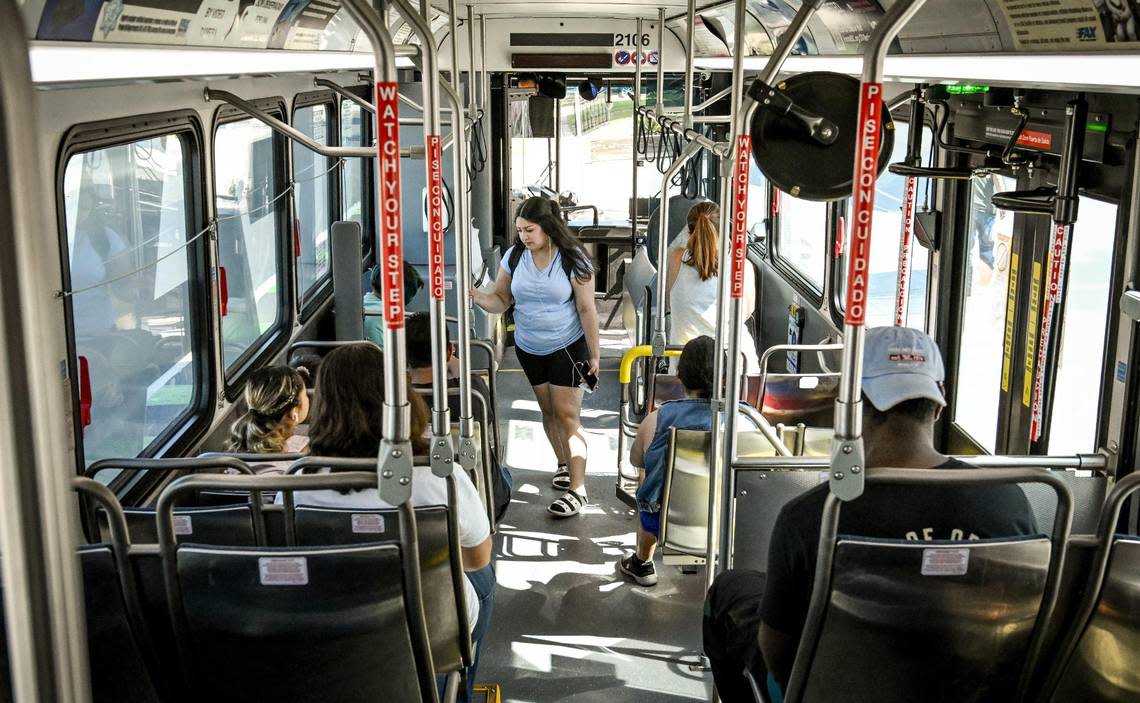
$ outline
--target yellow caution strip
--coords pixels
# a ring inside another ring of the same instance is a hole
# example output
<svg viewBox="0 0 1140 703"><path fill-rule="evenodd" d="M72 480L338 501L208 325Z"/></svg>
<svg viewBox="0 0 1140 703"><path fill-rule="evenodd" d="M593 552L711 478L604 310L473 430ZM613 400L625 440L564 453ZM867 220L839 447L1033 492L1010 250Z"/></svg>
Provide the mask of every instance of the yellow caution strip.
<svg viewBox="0 0 1140 703"><path fill-rule="evenodd" d="M476 694L483 692L485 703L501 703L501 690L499 684L477 684L472 688Z"/></svg>

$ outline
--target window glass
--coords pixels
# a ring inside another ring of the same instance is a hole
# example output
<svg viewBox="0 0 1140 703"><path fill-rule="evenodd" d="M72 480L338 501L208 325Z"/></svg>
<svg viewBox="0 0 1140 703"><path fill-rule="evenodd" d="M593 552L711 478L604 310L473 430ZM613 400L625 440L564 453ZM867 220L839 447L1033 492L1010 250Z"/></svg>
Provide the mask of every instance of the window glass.
<svg viewBox="0 0 1140 703"><path fill-rule="evenodd" d="M225 268L228 291L228 313L222 318L223 356L227 370L262 336L278 325L284 291L279 284L278 267L281 246L279 234L283 203L277 177L279 167L274 135L269 127L251 119L224 124L218 128L215 141L215 171L217 202L219 263Z"/></svg>
<svg viewBox="0 0 1140 703"><path fill-rule="evenodd" d="M1117 212L1117 206L1081 196L1079 206L1079 217L1071 235L1063 332L1055 382L1048 448L1049 454L1064 454L1095 451L1098 409L1104 352Z"/></svg>
<svg viewBox="0 0 1140 703"><path fill-rule="evenodd" d="M628 223L632 190L631 155L633 151L633 117L632 86L604 84L594 100L588 102L578 94L576 82L570 81L565 99L561 101L561 141L560 190L572 192L577 204L597 206L600 221ZM554 165L558 157L553 137L554 101L542 101L532 106L527 99L511 101L511 172L512 202L555 188ZM660 146L660 129L655 122L644 140L649 156L639 155L637 195L643 198L657 197L661 189L662 173L656 167L655 156ZM667 107L681 107L683 98L683 82L677 78L667 78L662 100ZM593 221L593 211L584 209L571 214L571 220L584 225ZM652 86L643 86L642 105L652 105L656 101L654 80ZM667 141L665 148L670 150L673 141Z"/></svg>
<svg viewBox="0 0 1140 703"><path fill-rule="evenodd" d="M754 160L750 158L749 189L749 195L747 211L747 225L750 236L750 240L760 242L762 246L766 246L766 233L765 220L769 217L767 190L767 181L757 167Z"/></svg>
<svg viewBox="0 0 1140 703"><path fill-rule="evenodd" d="M993 193L1016 189L1016 180L993 174L971 178L972 197L968 264L965 272L966 290L957 375L955 422L990 453L996 450L997 423L1002 379L1003 349L1008 287L1011 267L1010 255L1014 221L1013 213L994 208L991 201Z"/></svg>
<svg viewBox="0 0 1140 703"><path fill-rule="evenodd" d="M826 262L826 225L827 203L798 199L781 192L779 196L777 251L779 258L794 268L818 291L822 291Z"/></svg>
<svg viewBox="0 0 1140 703"><path fill-rule="evenodd" d="M174 134L74 155L67 162L64 175L64 193L76 352L76 369L86 368L90 386L90 424L82 429L84 457L88 465L103 458L136 456L144 452L159 435L183 418L195 402L199 360L192 338L190 276L192 241L201 233L191 231L191 212L187 201L188 181L183 140ZM108 472L98 478L108 481L114 475Z"/></svg>
<svg viewBox="0 0 1140 703"><path fill-rule="evenodd" d="M303 298L329 273L330 190L336 161L312 151L293 141L294 187L299 245L298 268L298 294ZM294 114L294 127L323 145L329 144L328 108L324 104L297 109Z"/></svg>
<svg viewBox="0 0 1140 703"><path fill-rule="evenodd" d="M342 216L344 220L359 222L364 227L363 203L364 195L363 167L368 161L357 158L344 159L341 167L342 179ZM342 146L364 147L363 111L360 106L346 99L341 104L340 129Z"/></svg>
<svg viewBox="0 0 1140 703"><path fill-rule="evenodd" d="M870 258L866 326L886 326L894 324L900 243L906 183L905 177L895 175L886 170L877 178ZM925 329L927 278L930 254L912 237L908 302L905 325L917 329ZM904 122L896 122L891 163L901 162L906 158L909 124ZM918 179L915 208L920 209L926 201L927 188L932 186L927 179ZM844 292L839 301L840 310L846 304L847 251L839 275L843 285L839 288ZM924 154L930 154L931 131L924 127ZM844 224L843 241L848 243L851 231L848 215ZM849 199L847 212L851 213L852 207Z"/></svg>

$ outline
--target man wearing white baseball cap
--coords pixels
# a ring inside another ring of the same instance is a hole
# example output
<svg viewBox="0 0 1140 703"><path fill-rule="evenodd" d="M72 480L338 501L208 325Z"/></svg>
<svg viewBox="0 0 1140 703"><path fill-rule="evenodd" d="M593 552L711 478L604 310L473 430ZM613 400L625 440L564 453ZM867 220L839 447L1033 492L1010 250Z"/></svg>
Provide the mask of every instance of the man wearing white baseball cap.
<svg viewBox="0 0 1140 703"><path fill-rule="evenodd" d="M748 668L759 682L770 672L769 690L775 700L788 681L807 613L815 568L823 504L829 487L824 483L785 505L777 519L769 546L767 574L741 569L729 570L716 579L705 601L704 650L712 665L718 692L725 703L754 700L742 670ZM945 374L941 353L931 338L918 330L901 327L879 327L866 330L863 365L863 435L867 467L938 468L970 468L965 464L944 455L934 447L934 424L946 404L942 391ZM1016 485L984 488L908 487L886 485L869 487L863 496L844 507L840 522L840 534L897 539L930 540L967 540L1037 534L1037 527L1024 492Z"/></svg>

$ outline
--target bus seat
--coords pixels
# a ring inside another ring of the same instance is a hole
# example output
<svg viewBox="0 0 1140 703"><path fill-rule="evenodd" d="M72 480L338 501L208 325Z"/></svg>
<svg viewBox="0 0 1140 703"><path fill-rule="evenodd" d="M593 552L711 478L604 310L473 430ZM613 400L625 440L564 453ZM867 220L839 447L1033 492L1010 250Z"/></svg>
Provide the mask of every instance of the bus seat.
<svg viewBox="0 0 1140 703"><path fill-rule="evenodd" d="M829 471L813 469L771 470L748 470L734 469L736 477L735 494L736 503L733 548L733 566L767 573L768 549L776 519L784 505L827 479Z"/></svg>
<svg viewBox="0 0 1140 703"><path fill-rule="evenodd" d="M666 245L674 239L683 229L687 228L687 218L689 210L694 206L707 200L702 198L698 199L690 199L677 195L669 198L668 209L666 216ZM658 200L649 216L646 231L646 249L650 261L656 261L660 236L659 231L659 222L661 214L659 202Z"/></svg>
<svg viewBox="0 0 1140 703"><path fill-rule="evenodd" d="M433 701L436 695L426 632L422 629L423 605L418 584L408 578L408 569L416 569L414 532L401 530L397 540L378 543L321 547L240 547L177 543L169 527L178 498L204 488L291 490L347 490L375 485L376 475L362 472L339 472L311 476L215 477L185 476L168 485L158 499L159 548L170 618L178 650L186 699L228 701L269 700L366 700ZM400 524L416 524L411 508L405 505L396 510Z"/></svg>
<svg viewBox="0 0 1140 703"><path fill-rule="evenodd" d="M196 507L180 508L174 512L175 532L178 542L188 542L242 546L251 546L257 544L257 531L254 526L255 518L251 507L247 504L215 507ZM123 510L132 542L140 544L157 544L156 516L152 508L131 508ZM106 535L106 512L100 511L99 520L101 534Z"/></svg>
<svg viewBox="0 0 1140 703"><path fill-rule="evenodd" d="M794 424L801 423L811 426L830 427L833 421L834 405L838 388L838 379L832 377L806 376L799 374L768 374L765 382L762 412L773 423ZM804 387L804 378L818 379L817 384L811 388Z"/></svg>
<svg viewBox="0 0 1140 703"><path fill-rule="evenodd" d="M835 433L833 428L829 427L817 427L805 426L803 430L803 442L801 456L830 456Z"/></svg>
<svg viewBox="0 0 1140 703"><path fill-rule="evenodd" d="M1073 495L1073 534L1096 534L1098 521L1109 489L1109 483L1107 477L1098 472L1086 470L1059 469L1051 471L1066 483ZM1052 530L1052 522L1056 504L1056 495L1046 487L1039 484L1026 484L1021 487L1026 494L1040 530L1046 533Z"/></svg>
<svg viewBox="0 0 1140 703"><path fill-rule="evenodd" d="M912 541L841 538L835 548L825 614L803 686L802 701L875 700L880 702L1015 700L1018 677L1029 648L1045 588L1051 544L1047 538L1024 538L936 544ZM953 570L962 553L968 554L968 567L958 576L930 573L939 568ZM939 559L940 553L952 553L955 558Z"/></svg>
<svg viewBox="0 0 1140 703"><path fill-rule="evenodd" d="M694 430L680 430L673 428L670 432L661 510L660 544L663 561L667 564L690 564L703 563L706 551L709 491L708 485L710 432ZM775 456L776 452L769 441L758 431L745 431L737 433L737 455L743 457Z"/></svg>
<svg viewBox="0 0 1140 703"><path fill-rule="evenodd" d="M470 624L467 620L464 579L456 519L446 506L421 507L415 510L424 608L431 642L433 664L438 673L456 671L471 663ZM316 507L300 505L295 507L294 524L297 546L327 546L382 542L398 539L399 525L397 510L359 510Z"/></svg>
<svg viewBox="0 0 1140 703"><path fill-rule="evenodd" d="M172 602L180 602L178 637L183 658L188 699L220 701L280 700L388 700L413 701L421 698L406 613L403 573L399 543L305 549L223 548L180 544L175 555L178 597L168 591Z"/></svg>
<svg viewBox="0 0 1140 703"><path fill-rule="evenodd" d="M1133 472L1120 481L1108 497L1101 514L1097 532L1097 550L1092 564L1087 571L1090 575L1073 623L1063 640L1042 699L1058 703L1074 700L1092 703L1113 703L1140 700L1140 537L1116 534L1122 507L1126 499L1140 488L1140 474Z"/></svg>
<svg viewBox="0 0 1140 703"><path fill-rule="evenodd" d="M826 495L821 520L819 551L809 609L785 698L788 703L843 700L873 700L885 703L1024 700L1044 645L1048 622L1057 612L1061 570L1069 537L1072 497L1067 485L1051 472L1030 468L975 471L878 468L864 475L869 491L875 483L927 488L980 487L1036 482L1046 484L1059 495L1052 535L1005 537L966 541L923 541L838 535L843 502L831 492Z"/></svg>

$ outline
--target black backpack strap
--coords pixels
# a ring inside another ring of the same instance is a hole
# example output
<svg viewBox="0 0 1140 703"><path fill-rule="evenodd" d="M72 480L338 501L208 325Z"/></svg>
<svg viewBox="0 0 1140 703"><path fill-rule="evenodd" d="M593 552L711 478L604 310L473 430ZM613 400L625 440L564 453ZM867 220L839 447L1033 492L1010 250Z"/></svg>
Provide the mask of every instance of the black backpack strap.
<svg viewBox="0 0 1140 703"><path fill-rule="evenodd" d="M525 250L523 246L516 244L511 249L508 260L508 271L513 276Z"/></svg>

